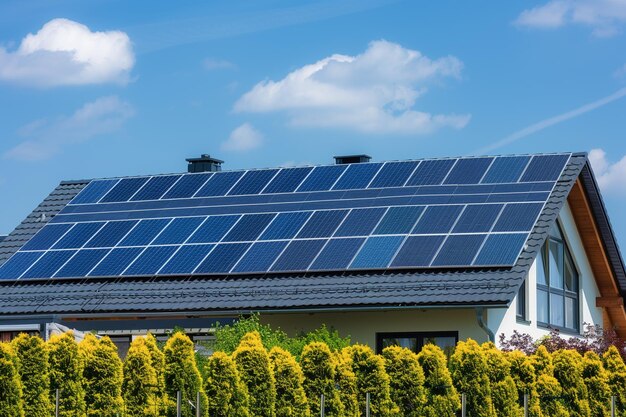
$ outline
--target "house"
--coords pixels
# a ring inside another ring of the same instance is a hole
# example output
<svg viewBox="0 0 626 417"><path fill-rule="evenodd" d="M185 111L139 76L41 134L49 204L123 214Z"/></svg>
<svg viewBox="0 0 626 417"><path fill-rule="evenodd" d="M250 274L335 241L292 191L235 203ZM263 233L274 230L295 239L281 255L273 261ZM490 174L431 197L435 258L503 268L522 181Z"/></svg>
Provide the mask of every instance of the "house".
<svg viewBox="0 0 626 417"><path fill-rule="evenodd" d="M461 339L492 340L517 330L538 337L555 328L568 335L580 335L585 323L614 328L621 337L626 337L626 274L621 256L586 153L547 154L370 162L368 155L337 156L335 165L231 171L221 171L222 162L207 155L189 160L188 173L62 182L0 245L0 333L6 340L22 330L47 334L60 326L110 335L123 351L135 335L151 331L161 336L174 327L184 327L197 341L209 338L215 321L229 322L244 314L260 311L262 321L292 333L326 324L376 349L395 343L418 350L425 343L436 343L447 350Z"/></svg>

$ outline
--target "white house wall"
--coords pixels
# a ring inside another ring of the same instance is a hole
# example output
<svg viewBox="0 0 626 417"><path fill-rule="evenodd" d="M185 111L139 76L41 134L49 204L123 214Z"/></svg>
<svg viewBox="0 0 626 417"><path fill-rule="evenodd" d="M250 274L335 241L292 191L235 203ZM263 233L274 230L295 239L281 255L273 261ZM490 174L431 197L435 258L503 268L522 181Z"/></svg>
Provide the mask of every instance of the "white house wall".
<svg viewBox="0 0 626 417"><path fill-rule="evenodd" d="M579 274L579 281L580 291L579 296L580 318L579 326L581 333L584 329L584 324L603 325L602 309L595 306L596 297L600 295L591 267L589 263L569 205L567 203L560 212L559 217L561 228ZM537 272L536 260L530 269L526 284L527 309L526 314L527 322L519 322L516 317L517 305L517 296L507 309L490 309L487 314L488 327L494 332L497 341L500 334L510 337L514 330L523 333L530 334L533 338L537 339L550 333L547 329L537 326L536 292ZM563 333L563 337L571 334Z"/></svg>

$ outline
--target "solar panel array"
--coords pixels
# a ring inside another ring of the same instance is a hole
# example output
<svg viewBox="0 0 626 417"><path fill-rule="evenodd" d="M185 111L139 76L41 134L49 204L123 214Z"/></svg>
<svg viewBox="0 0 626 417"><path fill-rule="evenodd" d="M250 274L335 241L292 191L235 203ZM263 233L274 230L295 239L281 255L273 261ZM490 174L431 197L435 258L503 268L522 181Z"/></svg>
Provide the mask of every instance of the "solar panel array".
<svg viewBox="0 0 626 417"><path fill-rule="evenodd" d="M229 274L390 269L504 267L513 266L571 154L464 158L202 173L93 180L58 214L0 268L0 279L22 279Z"/></svg>

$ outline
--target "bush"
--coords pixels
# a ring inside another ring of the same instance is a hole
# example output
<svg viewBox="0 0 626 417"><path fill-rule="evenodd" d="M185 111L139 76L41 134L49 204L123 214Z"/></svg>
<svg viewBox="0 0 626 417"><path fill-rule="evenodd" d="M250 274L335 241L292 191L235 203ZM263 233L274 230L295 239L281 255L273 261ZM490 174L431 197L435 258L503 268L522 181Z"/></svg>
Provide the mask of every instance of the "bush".
<svg viewBox="0 0 626 417"><path fill-rule="evenodd" d="M324 394L325 398L325 415L328 417L343 417L345 410L338 393L335 388L336 374L336 364L332 353L326 344L319 342L314 342L305 346L302 352L300 364L305 378L303 385L308 402L311 416L320 415L320 403L321 395Z"/></svg>
<svg viewBox="0 0 626 417"><path fill-rule="evenodd" d="M269 353L270 360L272 364L276 385L276 417L306 417L310 415L306 396L303 387L304 378L301 368L290 353L276 345Z"/></svg>
<svg viewBox="0 0 626 417"><path fill-rule="evenodd" d="M548 351L544 345L538 347L538 348L532 357L532 363L534 367L537 379L540 375L546 374L545 375L554 376L554 367L551 354Z"/></svg>
<svg viewBox="0 0 626 417"><path fill-rule="evenodd" d="M345 417L359 417L360 414L357 393L357 380L352 368L352 363L350 358L342 351L335 351L333 355L335 363L335 385L338 389L339 393L339 398L343 407L343 412Z"/></svg>
<svg viewBox="0 0 626 417"><path fill-rule="evenodd" d="M201 377L195 361L194 346L191 340L183 332L175 332L168 340L164 348L164 374L167 414L170 417L176 416L176 405L177 391L181 391L182 405L182 416L187 417L195 417L195 412L188 401L196 404L196 396L199 391L200 395L202 414L205 417L207 408L207 397L203 390Z"/></svg>
<svg viewBox="0 0 626 417"><path fill-rule="evenodd" d="M24 417L21 401L22 391L18 370L17 358L10 344L0 342L0 416L5 417Z"/></svg>
<svg viewBox="0 0 626 417"><path fill-rule="evenodd" d="M397 346L390 346L383 350L382 355L385 360L385 368L390 380L390 391L392 401L399 407L400 411L404 417L422 417L422 409L426 401L426 397L424 387L424 374L417 358L417 355L408 349Z"/></svg>
<svg viewBox="0 0 626 417"><path fill-rule="evenodd" d="M569 410L572 417L589 417L590 414L587 389L584 382L582 374L583 368L581 355L575 351L569 350L560 350L553 353L554 375L559 382L563 391L562 395L565 407Z"/></svg>
<svg viewBox="0 0 626 417"><path fill-rule="evenodd" d="M204 370L204 388L208 398L208 417L247 417L250 415L248 410L249 400L246 386L244 385L239 376L236 366L231 357L222 352L216 352L210 357L209 357Z"/></svg>
<svg viewBox="0 0 626 417"><path fill-rule="evenodd" d="M600 358L595 352L587 351L583 358L583 379L588 391L590 414L593 417L608 417L610 413L610 389L608 383L608 374L604 369Z"/></svg>
<svg viewBox="0 0 626 417"><path fill-rule="evenodd" d="M247 334L243 337L239 345L233 354L233 358L236 364L241 378L248 390L250 401L250 413L256 417L274 417L275 413L276 391L275 382L270 363L268 354L262 344L260 334L256 331Z"/></svg>
<svg viewBox="0 0 626 417"><path fill-rule="evenodd" d="M620 355L620 352L614 347L610 347L604 354L602 358L604 367L608 374L608 383L611 394L616 396L616 416L621 417L626 417L626 366Z"/></svg>
<svg viewBox="0 0 626 417"><path fill-rule="evenodd" d="M511 416L519 415L523 412L518 399L518 394L516 385L514 379L510 376L511 365L504 353L497 349L493 343L489 342L482 345L483 352L485 357L488 370L488 374L491 387L492 401L496 415Z"/></svg>
<svg viewBox="0 0 626 417"><path fill-rule="evenodd" d="M418 360L424 372L424 386L426 390L426 404L423 409L423 415L426 417L454 417L461 406L459 396L452 382L452 378L446 364L446 357L441 348L433 344L426 344L418 355Z"/></svg>
<svg viewBox="0 0 626 417"><path fill-rule="evenodd" d="M59 417L83 417L85 414L85 395L82 383L83 379L83 359L79 352L78 347L72 331L63 334L53 336L47 343L49 351L50 379L51 399L54 404L55 392L56 388L60 390L59 401Z"/></svg>
<svg viewBox="0 0 626 417"><path fill-rule="evenodd" d="M116 417L123 409L123 400L121 394L121 389L123 381L122 363L118 355L116 347L107 336L99 340L92 335L88 335L80 345L84 358L83 378L87 416L102 417Z"/></svg>
<svg viewBox="0 0 626 417"><path fill-rule="evenodd" d="M329 329L324 325L318 329L308 332L303 332L295 337L290 337L283 331L279 329L273 329L268 325L261 324L259 315L255 314L248 317L241 317L231 325L220 325L218 322L215 327L215 340L211 344L211 348L215 351L222 351L231 355L238 346L241 339L247 334L251 332L258 332L261 338L264 348L269 351L276 346L283 348L291 353L294 357L299 358L305 345L314 342L323 342L327 344L332 351L337 351L350 345L350 337L342 338L336 330Z"/></svg>
<svg viewBox="0 0 626 417"><path fill-rule="evenodd" d="M467 415L470 417L495 417L491 394L491 386L489 378L489 371L485 357L481 348L475 341L469 339L465 342L459 342L454 353L450 359L450 370L458 392L466 394L466 399Z"/></svg>
<svg viewBox="0 0 626 417"><path fill-rule="evenodd" d="M344 349L351 360L352 369L357 379L357 387L358 399L362 415L365 415L366 403L366 394L370 393L370 407L371 415L384 417L396 415L399 411L398 407L391 401L389 377L385 371L384 360L379 356L374 354L372 350L367 346L357 344Z"/></svg>
<svg viewBox="0 0 626 417"><path fill-rule="evenodd" d="M126 414L130 417L158 417L162 408L161 399L157 393L157 379L156 372L152 365L152 358L144 337L140 337L133 340L128 351L123 367L123 373L124 377L122 389L125 405Z"/></svg>
<svg viewBox="0 0 626 417"><path fill-rule="evenodd" d="M22 407L26 416L33 417L49 417L53 411L53 406L49 399L50 384L50 380L47 348L43 340L38 336L30 336L26 334L21 334L11 342L17 358L19 376L22 383Z"/></svg>

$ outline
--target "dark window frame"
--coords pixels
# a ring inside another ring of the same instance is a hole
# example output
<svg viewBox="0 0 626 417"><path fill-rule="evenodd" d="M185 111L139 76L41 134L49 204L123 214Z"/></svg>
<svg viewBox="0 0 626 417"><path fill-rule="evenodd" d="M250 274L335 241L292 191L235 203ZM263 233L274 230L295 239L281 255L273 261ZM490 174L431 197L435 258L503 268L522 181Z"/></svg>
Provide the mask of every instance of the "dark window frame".
<svg viewBox="0 0 626 417"><path fill-rule="evenodd" d="M527 280L525 279L519 289L516 301L517 302L516 309L516 317L517 321L523 322L527 322L527 292L526 294L527 288Z"/></svg>
<svg viewBox="0 0 626 417"><path fill-rule="evenodd" d="M540 250L541 258L537 257L543 261L543 265L537 264L537 268L542 267L547 285L540 283L538 278L536 283L537 325L540 327L559 330L560 332L578 334L580 333L580 316L581 312L580 303L580 274L571 254L569 247L562 229L558 221L554 225L561 237L560 238L550 233L544 244ZM558 244L562 253L562 288L554 287L551 284L550 257L550 242ZM551 307L552 299L551 295L561 296L563 300L563 326L551 323ZM547 294L547 303L546 307L548 322L541 321L539 317L539 297L538 295L540 290ZM575 291L566 289L565 270L566 262L571 265L574 281ZM574 312L573 310L573 320L574 328L567 327L567 300L573 300Z"/></svg>
<svg viewBox="0 0 626 417"><path fill-rule="evenodd" d="M421 350L424 345L424 339L436 337L455 337L455 345L458 344L459 338L459 331L427 331L425 332L376 332L376 350L377 354L381 354L383 349L383 339L390 338L417 338L417 354Z"/></svg>

